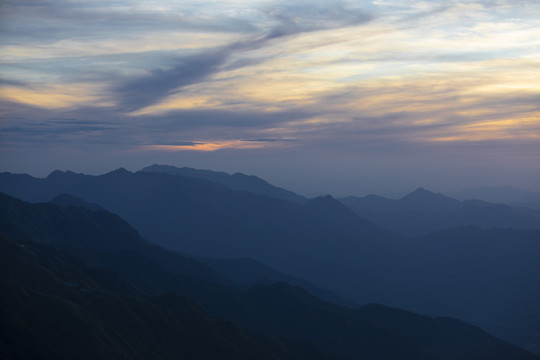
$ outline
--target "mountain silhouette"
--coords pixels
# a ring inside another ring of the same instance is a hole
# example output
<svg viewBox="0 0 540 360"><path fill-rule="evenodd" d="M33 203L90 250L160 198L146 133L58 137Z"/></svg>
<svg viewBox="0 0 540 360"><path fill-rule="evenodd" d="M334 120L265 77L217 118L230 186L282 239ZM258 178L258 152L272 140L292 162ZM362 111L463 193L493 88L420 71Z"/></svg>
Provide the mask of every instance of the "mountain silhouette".
<svg viewBox="0 0 540 360"><path fill-rule="evenodd" d="M120 358L141 359L200 359L219 358L242 359L331 359L308 344L294 344L261 335L228 321L210 316L204 309L188 298L172 294L150 298L138 292L122 279L103 269L89 267L77 259L49 247L19 242L0 234L1 257L0 284L2 297L0 309L3 357L18 359L116 359Z"/></svg>
<svg viewBox="0 0 540 360"><path fill-rule="evenodd" d="M165 165L152 165L142 169L141 171L150 172L163 173L173 175L177 175L201 179L219 183L228 187L233 190L246 191L280 199L293 201L297 203L304 203L307 199L299 195L292 192L272 185L260 178L252 175L247 175L240 173L235 173L231 175L224 172L218 172L207 170L203 170L186 167L181 168Z"/></svg>
<svg viewBox="0 0 540 360"><path fill-rule="evenodd" d="M159 262L136 250L138 241L134 238L133 252L146 260L145 266L133 265L129 282L109 268L90 267L76 256L33 241L19 241L0 235L1 253L0 285L3 293L2 324L4 351L13 356L32 357L42 353L53 358L116 358L118 353L134 358L174 358L178 356L189 359L232 358L326 359L319 349L330 355L346 359L366 358L381 359L461 359L465 358L518 359L536 359L534 355L489 336L482 331L451 318L451 326L440 327L440 319L422 317L429 334L428 338L415 334L400 334L400 328L415 328L414 321L419 316L405 312L380 306L376 315L388 322L383 326L373 320L372 311L354 310L321 301L304 290L284 283L276 283L269 286L255 286L244 292L197 277L183 276L163 268ZM3 195L0 202L4 211L0 231L25 235L41 229L46 235L43 240L38 234L33 240L50 244L62 244L66 240L55 240L49 226L51 220L56 228L69 227L74 222L80 225L80 232L71 231L71 242L87 244L87 229L96 228L106 230L117 216L104 217L105 211L91 211L82 207L60 207L49 204L29 204ZM88 259L114 256L118 249L106 250L90 255ZM147 290L155 285L170 290L157 295ZM225 316L245 326L213 317L207 310L221 317ZM202 307L182 295L187 295L201 303ZM32 333L24 332L24 328L33 328ZM93 259L102 264L108 260ZM46 331L53 326L57 331Z"/></svg>
<svg viewBox="0 0 540 360"><path fill-rule="evenodd" d="M474 188L461 191L454 194L454 197L461 200L475 199L498 204L505 204L515 206L521 206L530 207L539 210L540 208L540 193L508 186L503 186L501 187L486 187Z"/></svg>
<svg viewBox="0 0 540 360"><path fill-rule="evenodd" d="M271 267L249 258L235 258L231 259L217 258L198 258L196 259L207 265L222 277L234 283L239 284L241 289L247 289L254 285L266 285L278 282L282 282L305 289L311 294L325 301L350 307L355 307L359 305L356 301L345 299L335 293L320 287L308 281L276 270Z"/></svg>
<svg viewBox="0 0 540 360"><path fill-rule="evenodd" d="M219 258L247 257L336 293L341 297L362 304L374 302L426 314L452 316L482 327L491 333L525 347L540 345L538 307L540 296L537 286L540 281L540 230L488 229L465 227L454 230L444 230L419 238L407 238L379 227L348 209L331 197L316 198L302 205L245 191L236 191L217 183L199 179L156 173L120 170L99 176L89 176L59 171L45 180L0 173L0 188L15 194L23 194L28 201L47 201L60 193L68 193L118 214L136 229L145 238L167 248L191 255ZM424 211L422 224L441 218L448 222L453 212ZM414 229L417 214L396 211L396 218L407 220ZM132 262L144 265L144 258L133 256ZM473 206L474 211L484 211L487 205ZM435 197L431 204L439 203L440 197ZM425 191L420 191L421 197L425 203ZM501 207L503 217L507 207ZM123 263L117 259L108 263ZM483 213L490 222L488 211ZM505 219L498 219L502 225Z"/></svg>
<svg viewBox="0 0 540 360"><path fill-rule="evenodd" d="M419 315L399 309L390 308L377 304L370 304L356 310L361 317L392 331L397 334L420 345L432 356L442 359L446 357L453 357L465 360L490 359L494 352L499 359L511 359L518 355L510 344L497 341L491 336L480 329L448 317L438 317L434 318ZM467 345L463 347L455 346L452 339L457 333L470 344L482 344L479 348L473 350Z"/></svg>
<svg viewBox="0 0 540 360"><path fill-rule="evenodd" d="M380 226L408 236L420 236L439 230L469 225L475 225L486 229L494 227L511 228L540 229L540 214L532 210L514 208L501 204L495 204L478 200L466 200L462 201L440 194L436 194L425 189L420 188L397 200L387 199L383 197L372 195L361 198L350 196L339 200L359 215L374 222Z"/></svg>
<svg viewBox="0 0 540 360"><path fill-rule="evenodd" d="M418 188L418 189L406 195L398 201L398 209L400 205L404 211L418 211L419 208L423 211L447 212L459 209L461 205L459 201L443 195L441 194L436 194L423 188Z"/></svg>
<svg viewBox="0 0 540 360"><path fill-rule="evenodd" d="M127 257L134 252L142 254L151 260L159 263L161 267L176 273L200 277L209 280L220 282L220 277L207 266L190 258L164 249L154 244L149 243L140 237L137 231L117 215L104 211L92 211L85 207L75 206L58 206L50 203L30 204L0 193L0 217L4 220L0 221L0 231L21 240L45 243L71 252L96 265L105 265L98 261L101 253L121 254Z"/></svg>

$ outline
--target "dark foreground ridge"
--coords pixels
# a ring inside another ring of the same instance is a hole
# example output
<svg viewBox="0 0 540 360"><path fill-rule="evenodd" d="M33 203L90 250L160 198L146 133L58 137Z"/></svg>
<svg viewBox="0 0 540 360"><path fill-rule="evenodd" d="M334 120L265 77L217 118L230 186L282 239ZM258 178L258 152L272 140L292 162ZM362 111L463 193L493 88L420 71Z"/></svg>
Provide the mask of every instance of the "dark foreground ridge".
<svg viewBox="0 0 540 360"><path fill-rule="evenodd" d="M158 247L160 256L148 251L153 246L142 240L134 230L118 216L104 211L92 211L81 206L62 207L51 204L30 204L2 194L0 201L1 264L0 283L2 289L1 324L3 357L18 359L43 358L44 354L54 359L91 358L171 359L180 357L187 359L327 359L334 358L357 359L538 359L534 355L495 338L476 328L454 319L432 318L378 305L365 306L355 310L321 301L304 290L284 283L253 287L245 292L226 285L219 276L200 263ZM162 259L175 259L186 264L176 268Z"/></svg>
<svg viewBox="0 0 540 360"><path fill-rule="evenodd" d="M88 267L78 259L46 246L18 242L1 235L1 244L3 269L0 282L2 294L1 307L2 359L178 359L331 359L307 344L295 344L261 335L223 319L212 317L202 308L186 297L172 294L149 298L135 290L126 282L105 269Z"/></svg>
<svg viewBox="0 0 540 360"><path fill-rule="evenodd" d="M356 304L378 303L434 316L451 316L481 327L491 334L531 350L540 349L540 293L537 285L540 281L540 230L481 228L469 225L454 229L442 229L421 238L408 238L389 231L361 217L330 196L313 199L302 204L246 191L238 191L216 182L190 177L151 172L129 172L123 168L103 175L95 176L55 171L44 179L6 173L0 174L0 190L30 202L49 201L61 194L69 194L119 215L137 230L143 238L166 248L194 256L216 258L249 258L338 294L339 298L353 300L339 303ZM430 216L452 219L452 210L459 201L420 189L404 199L399 217L418 216L410 209L426 207L424 223L431 224ZM109 266L127 263L122 256L103 265ZM484 205L475 202L474 208L482 210ZM326 300L336 299L316 292ZM381 198L373 197L369 201L378 202ZM129 257L134 263L137 252Z"/></svg>

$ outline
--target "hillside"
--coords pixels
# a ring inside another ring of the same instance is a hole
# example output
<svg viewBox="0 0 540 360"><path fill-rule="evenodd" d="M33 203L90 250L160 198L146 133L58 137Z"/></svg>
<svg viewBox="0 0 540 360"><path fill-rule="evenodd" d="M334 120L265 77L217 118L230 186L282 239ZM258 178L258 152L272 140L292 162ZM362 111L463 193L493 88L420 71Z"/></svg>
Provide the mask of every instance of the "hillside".
<svg viewBox="0 0 540 360"><path fill-rule="evenodd" d="M497 204L479 200L459 200L420 188L399 199L395 200L374 195L370 195L362 198L351 196L339 199L344 204L361 216L372 221L380 226L407 236L422 236L435 231L464 226L472 225L487 229L495 227L502 228L531 229L540 229L540 213L531 209L523 208L516 208L503 204Z"/></svg>
<svg viewBox="0 0 540 360"><path fill-rule="evenodd" d="M418 239L406 238L381 228L361 217L330 196L313 199L302 205L253 193L232 190L222 185L200 179L145 172L133 173L120 169L102 176L90 176L65 172L53 172L47 179L34 179L28 182L16 181L17 176L5 174L0 175L0 188L6 188L15 193L27 193L27 198L48 200L59 194L68 193L99 205L118 214L136 228L143 237L164 247L192 255L219 258L251 258L289 275L306 280L321 288L335 292L338 296L360 304L375 302L424 314L452 316L482 327L491 333L524 347L533 348L540 343L537 329L540 299L537 286L540 281L540 230L494 229L486 230L475 227L463 227L456 230L446 230ZM423 201L432 197L423 190Z"/></svg>
<svg viewBox="0 0 540 360"><path fill-rule="evenodd" d="M290 191L274 186L262 179L256 176L239 173L230 174L208 170L203 170L186 167L181 168L165 165L152 165L142 169L143 172L152 172L196 178L215 182L226 186L233 190L252 192L270 197L293 201L300 204L306 202L307 199Z"/></svg>
<svg viewBox="0 0 540 360"><path fill-rule="evenodd" d="M119 264L121 257L105 268L89 267L76 257L54 249L47 245L16 241L2 236L2 278L6 294L4 310L9 321L2 324L10 352L27 356L20 348L47 350L47 344L55 344L52 353L59 358L73 356L91 346L88 356L110 357L116 351L126 354L136 353L145 358L168 358L181 351L188 358L200 359L215 356L215 351L234 352L234 359L251 358L326 358L311 343L330 355L351 359L367 357L377 359L457 359L464 355L478 354L495 359L503 359L510 354L517 359L535 359L532 355L487 335L480 330L452 319L455 325L441 330L437 319L426 318L432 338L450 346L450 350L440 347L425 339L409 338L398 332L399 328L412 326L398 317L393 317L394 310L381 307L397 328L379 325L359 311L327 303L312 296L304 290L282 283L265 286L254 286L245 293L204 279L171 272L132 247L134 253L145 262ZM48 219L57 219L56 227L70 226L72 220L81 226L87 221L102 230L111 224L103 224L103 211L96 212L80 207L62 207L46 204L29 204L5 196L1 199L2 209L20 210L7 212L0 231L22 234L43 228L45 243L61 245L47 229ZM188 295L214 314L227 317L247 327L275 338L257 335L230 322L213 318L197 305L179 295ZM95 253L89 258L104 264L120 252L118 248ZM42 321L31 337L16 336L24 328L38 319ZM65 312L59 332L47 333L43 329ZM82 226L81 233L71 232L70 241L86 246L87 236ZM31 312L24 304L41 304ZM32 214L21 222L21 214ZM463 341L464 335L476 345ZM207 349L198 351L204 342ZM116 265L122 277L116 276ZM111 344L124 344L111 349ZM92 218L92 214L102 214L97 218ZM37 235L33 241L42 241ZM71 217L63 216L67 210ZM214 334L209 338L204 332ZM414 320L416 315L407 313ZM153 354L155 347L161 350ZM154 291L160 287L161 294Z"/></svg>

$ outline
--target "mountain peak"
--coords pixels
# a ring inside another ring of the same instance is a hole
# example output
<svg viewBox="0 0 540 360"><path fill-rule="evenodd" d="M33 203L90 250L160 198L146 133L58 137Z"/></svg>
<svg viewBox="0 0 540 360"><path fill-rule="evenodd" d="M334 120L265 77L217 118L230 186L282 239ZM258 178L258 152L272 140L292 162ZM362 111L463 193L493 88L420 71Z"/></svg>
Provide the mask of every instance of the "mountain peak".
<svg viewBox="0 0 540 360"><path fill-rule="evenodd" d="M405 200L416 199L414 200L427 199L434 198L438 196L442 196L441 194L437 194L422 187L418 188L412 192L404 196L401 200Z"/></svg>
<svg viewBox="0 0 540 360"><path fill-rule="evenodd" d="M430 194L436 194L422 187L420 187L418 188L409 194L409 195L412 194L420 195L421 194L425 195Z"/></svg>
<svg viewBox="0 0 540 360"><path fill-rule="evenodd" d="M117 169L110 172L104 175L122 175L131 174L133 173L127 170L123 167L121 167Z"/></svg>
<svg viewBox="0 0 540 360"><path fill-rule="evenodd" d="M45 178L47 179L51 179L56 178L65 174L63 171L59 170L54 170Z"/></svg>
<svg viewBox="0 0 540 360"><path fill-rule="evenodd" d="M287 190L271 185L266 181L254 175L248 175L238 172L231 175L225 172L221 172L184 167L180 168L168 165L152 165L142 169L143 172L156 172L201 179L218 183L234 190L246 191L263 195L270 197L283 199L299 203L304 203L306 199L299 195Z"/></svg>
<svg viewBox="0 0 540 360"><path fill-rule="evenodd" d="M397 201L404 205L410 207L414 210L419 209L423 209L423 211L449 211L456 210L462 206L460 201L453 198L451 198L439 193L435 193L421 187L408 194L399 200Z"/></svg>
<svg viewBox="0 0 540 360"><path fill-rule="evenodd" d="M76 173L70 170L64 171L59 170L55 170L49 174L46 178L47 179L51 179L69 176L72 176L70 177L81 175L80 173Z"/></svg>
<svg viewBox="0 0 540 360"><path fill-rule="evenodd" d="M326 195L320 196L319 196L312 199L307 202L306 205L311 204L330 204L334 202L340 203L336 200L335 200L333 196L329 194Z"/></svg>

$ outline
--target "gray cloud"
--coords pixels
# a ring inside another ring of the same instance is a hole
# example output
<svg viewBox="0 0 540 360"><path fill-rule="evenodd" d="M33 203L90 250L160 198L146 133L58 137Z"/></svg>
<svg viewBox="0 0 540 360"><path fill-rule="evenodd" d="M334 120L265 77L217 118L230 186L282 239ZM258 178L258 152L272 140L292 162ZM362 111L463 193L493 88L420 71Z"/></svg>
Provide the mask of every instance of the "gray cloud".
<svg viewBox="0 0 540 360"><path fill-rule="evenodd" d="M167 141L163 143L158 144L160 145L179 146L194 146L199 145L204 143L199 142L187 141ZM154 145L156 144L152 144L149 143L144 145Z"/></svg>
<svg viewBox="0 0 540 360"><path fill-rule="evenodd" d="M325 2L323 1L315 1L311 2L288 2L279 6L272 7L265 9L266 14L279 23L273 28L266 37L269 38L274 38L301 33L342 27L363 24L371 20L373 16L365 11L347 6L344 2L340 1Z"/></svg>
<svg viewBox="0 0 540 360"><path fill-rule="evenodd" d="M162 116L147 115L134 117L119 114L115 109L90 108L67 110L51 110L36 108L31 106L5 102L0 104L5 111L0 129L0 138L5 142L32 143L82 143L121 144L134 146L147 144L188 145L215 139L241 139L257 141L284 141L283 137L261 137L258 132L266 128L313 116L313 113L301 110L266 113L251 111L199 110L178 110Z"/></svg>
<svg viewBox="0 0 540 360"><path fill-rule="evenodd" d="M184 92L189 85L213 81L220 72L260 64L283 54L280 42L304 33L364 24L376 16L382 17L380 23L398 31L403 28L432 29L432 20L446 11L451 12L459 1L434 1L428 10L411 11L410 7L399 9L354 1L274 1L266 7L224 14L199 3L188 9L189 2L179 2L178 12L129 7L134 3L126 0L114 1L6 0L0 2L0 29L3 45L17 45L17 50L29 50L28 54L4 64L2 85L24 87L37 91L47 84L77 83L88 84L92 92L107 86L102 99L117 103L118 107L83 107L54 110L7 102L1 103L0 141L0 165L3 170L40 168L48 173L55 168L101 172L125 165L136 171L151 162L256 173L286 187L293 183L301 191L335 191L353 193L360 185L376 191L377 186L399 184L405 176L412 189L436 171L441 184L459 182L463 172L470 178L500 181L501 167L507 179L520 178L524 185L538 179L537 161L539 152L538 141L525 136L539 132L538 123L531 121L501 130L515 139L427 143L421 137L452 135L459 126L488 120L530 118L540 107L539 96L510 91L504 94L485 94L473 99L461 99L470 83L443 79L448 83L402 85L383 81L379 87L364 87L360 79L344 91L325 93L307 105L287 103L288 111L275 112L208 110L174 110L162 115L128 116L128 112L158 103L171 95ZM145 36L145 43L154 36L188 33L192 31L229 33L234 40L213 48L149 51L135 47L132 54L130 49L110 47L119 41ZM448 48L436 53L408 51L365 54L360 61L376 63L396 61L420 63L470 61L490 59L502 54L482 52L481 47L475 51ZM224 149L211 153L149 151L140 146L154 144L188 146L230 140L284 144L249 150ZM486 18L492 20L510 16L517 6L538 7L538 1L482 1L474 2L497 7L497 14ZM377 95L385 95L383 105L367 105L365 113L350 104L366 96L377 100ZM87 40L99 47L98 55L85 56L84 44ZM470 26L469 19L456 19L456 26ZM348 5L365 3L370 12ZM336 62L359 62L354 58L342 58ZM538 12L522 12L517 16L535 16ZM485 108L471 116L465 112ZM231 109L240 109L249 99ZM79 48L69 47L71 39ZM418 123L432 118L433 123Z"/></svg>
<svg viewBox="0 0 540 360"><path fill-rule="evenodd" d="M23 82L18 80L14 80L5 78L0 78L0 86L6 85L17 86L23 87L27 85L27 84Z"/></svg>
<svg viewBox="0 0 540 360"><path fill-rule="evenodd" d="M174 66L168 69L156 69L152 70L146 75L122 81L119 85L113 88L116 99L119 100L121 110L133 111L151 105L170 95L179 88L196 83L203 80L212 74L217 71L218 67L227 59L229 52L226 48L221 50L213 51L182 58L178 60Z"/></svg>
<svg viewBox="0 0 540 360"><path fill-rule="evenodd" d="M307 32L353 25L368 22L372 17L364 11L348 7L343 1L336 2L282 3L254 11L265 21L258 23L253 19L234 17L215 13L208 17L179 6L178 11L164 12L140 9L129 11L109 10L110 3L101 1L91 2L67 2L59 0L37 1L5 1L2 6L4 12L2 29L5 37L16 44L43 38L45 43L74 38L78 40L89 38L93 39L117 37L123 34L132 36L138 32L157 32L165 29L182 30L190 29L213 31L230 31L247 35L245 39L194 54L181 54L163 51L146 54L131 54L91 57L71 57L65 60L55 59L19 63L13 70L21 73L28 69L42 69L44 73L54 73L66 80L101 81L109 82L110 95L118 104L119 111L131 111L155 104L186 86L210 79L213 74L225 69L233 69L264 62L267 58L230 61L234 54L263 47L279 38ZM122 66L118 67L118 61L123 58L122 62L146 70L146 74L131 76L122 73ZM115 5L131 7L131 2L119 3ZM117 73L111 72L111 67L117 67ZM109 65L102 67L102 61L106 61ZM22 21L31 18L32 22Z"/></svg>
<svg viewBox="0 0 540 360"><path fill-rule="evenodd" d="M111 2L93 1L89 2L53 0L51 1L3 1L0 8L0 14L2 21L0 27L5 38L17 45L21 41L36 41L52 42L58 40L74 38L79 39L89 38L93 39L97 37L108 38L112 35L133 35L142 31L158 32L164 30L184 30L232 32L257 32L257 27L247 20L220 14L210 18L188 11L166 11L134 8L134 3L130 1L119 2L111 6Z"/></svg>
<svg viewBox="0 0 540 360"><path fill-rule="evenodd" d="M269 143L278 142L293 142L298 141L297 139L285 138L259 138L255 139L245 139L241 141L252 142L271 142Z"/></svg>
<svg viewBox="0 0 540 360"><path fill-rule="evenodd" d="M371 16L361 11L348 9L341 3L332 3L332 7L309 7L307 11L299 7L288 7L275 10L269 10L269 15L279 22L266 35L231 43L227 45L192 55L179 57L174 65L168 68L159 68L151 70L145 75L128 79L120 80L119 84L113 87L114 97L119 100L120 108L125 111L131 111L139 109L155 104L170 95L179 91L183 87L207 80L212 75L224 69L225 65L232 55L244 51L257 49L266 45L269 41L288 36L325 29L341 27L365 23L371 20ZM245 61L240 60L228 65L227 69L251 65L258 62L264 62L265 58Z"/></svg>

